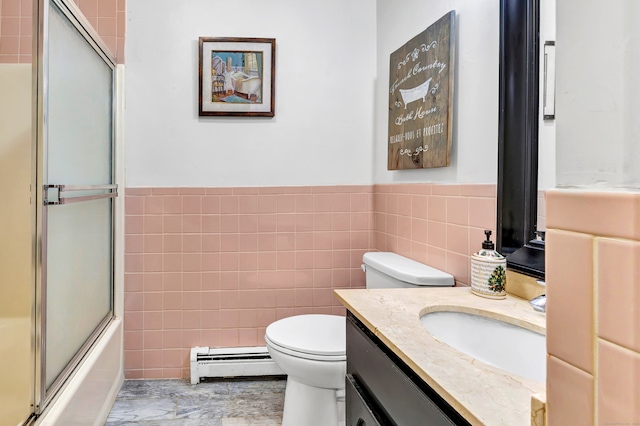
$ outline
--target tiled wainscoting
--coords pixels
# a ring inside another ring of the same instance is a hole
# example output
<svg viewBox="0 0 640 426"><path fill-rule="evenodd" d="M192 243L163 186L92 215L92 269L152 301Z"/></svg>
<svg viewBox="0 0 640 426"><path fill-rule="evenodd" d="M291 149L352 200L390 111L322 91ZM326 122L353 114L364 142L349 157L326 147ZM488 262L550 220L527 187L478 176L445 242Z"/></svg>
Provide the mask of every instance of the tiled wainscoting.
<svg viewBox="0 0 640 426"><path fill-rule="evenodd" d="M126 189L125 366L127 378L187 377L189 349L194 346L230 347L264 345L263 337L266 326L275 320L297 314L312 313L343 314L344 310L332 294L334 288L360 288L364 286L364 274L360 268L362 255L372 247L372 186L340 186L330 187Z"/></svg>
<svg viewBox="0 0 640 426"><path fill-rule="evenodd" d="M549 190L546 197L547 205L546 273L547 291L547 349L550 356L548 361L547 400L548 425L588 424L639 424L640 414L640 194L620 192L587 192L564 190Z"/></svg>
<svg viewBox="0 0 640 426"><path fill-rule="evenodd" d="M392 251L442 270L454 275L457 285L470 285L470 255L479 250L485 238L484 229L493 230L492 239L495 243L496 213L496 185L451 185L405 184L403 185L376 185L374 198L375 248L380 251Z"/></svg>
<svg viewBox="0 0 640 426"><path fill-rule="evenodd" d="M408 185L387 185L232 188L126 188L125 229L125 378L179 378L188 376L189 349L194 346L228 347L264 345L264 330L272 321L296 314L311 313L344 314L344 310L333 296L333 288L364 288L364 272L360 269L364 252L377 249L394 251L452 273L459 285L469 283L469 255L478 250L484 237L483 229L495 229L495 185L447 185L412 184Z"/></svg>

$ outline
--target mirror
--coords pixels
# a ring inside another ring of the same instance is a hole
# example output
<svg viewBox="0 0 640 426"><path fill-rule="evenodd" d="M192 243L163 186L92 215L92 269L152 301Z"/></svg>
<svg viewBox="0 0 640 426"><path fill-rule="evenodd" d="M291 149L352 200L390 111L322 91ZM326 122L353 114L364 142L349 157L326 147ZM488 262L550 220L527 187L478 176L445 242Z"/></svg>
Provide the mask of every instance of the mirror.
<svg viewBox="0 0 640 426"><path fill-rule="evenodd" d="M544 195L545 191L556 186L555 166L556 136L555 105L555 41L556 37L555 6L556 0L540 0L539 41L540 50L539 55L540 64L539 107L538 158L538 186L536 230L540 233L540 237L544 239L546 228L545 200Z"/></svg>
<svg viewBox="0 0 640 426"><path fill-rule="evenodd" d="M539 278L544 278L544 241L536 239L538 184L538 162L539 96L540 52L539 43L540 15L540 0L500 0L499 128L497 210L497 249L507 257L507 265L509 269Z"/></svg>

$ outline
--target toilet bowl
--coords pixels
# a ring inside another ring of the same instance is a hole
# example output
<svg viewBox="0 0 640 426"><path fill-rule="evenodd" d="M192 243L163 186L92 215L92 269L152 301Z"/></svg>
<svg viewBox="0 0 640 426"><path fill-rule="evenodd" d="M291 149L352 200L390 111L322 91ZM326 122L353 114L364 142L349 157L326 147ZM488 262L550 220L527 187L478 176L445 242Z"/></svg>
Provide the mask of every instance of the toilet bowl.
<svg viewBox="0 0 640 426"><path fill-rule="evenodd" d="M346 363L345 318L340 316L315 314L310 314L285 318L269 325L266 330L265 339L267 348L273 360L288 375L286 389L282 425L287 426L299 425L312 426L337 426L344 423L344 403L340 394L345 385Z"/></svg>
<svg viewBox="0 0 640 426"><path fill-rule="evenodd" d="M284 426L341 426L345 424L344 401L346 366L346 326L344 316L312 314L288 317L274 322L267 327L265 335L266 346L274 362L288 375L282 424ZM451 275L394 253L373 252L366 253L363 257L367 288L396 288L446 286L453 286L455 282Z"/></svg>

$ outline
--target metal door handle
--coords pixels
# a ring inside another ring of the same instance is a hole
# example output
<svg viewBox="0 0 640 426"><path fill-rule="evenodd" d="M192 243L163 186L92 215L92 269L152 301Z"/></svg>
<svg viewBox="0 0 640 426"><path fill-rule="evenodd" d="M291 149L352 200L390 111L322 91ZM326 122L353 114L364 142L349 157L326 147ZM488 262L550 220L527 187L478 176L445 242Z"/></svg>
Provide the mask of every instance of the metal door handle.
<svg viewBox="0 0 640 426"><path fill-rule="evenodd" d="M52 205L58 205L108 198L114 198L118 196L117 190L118 186L117 184L81 186L77 185L63 185L51 184L43 186L44 194L43 198L45 206ZM99 194L78 196L76 197L70 197L68 193L75 192L77 191L109 191ZM51 194L49 190L57 190L57 193Z"/></svg>

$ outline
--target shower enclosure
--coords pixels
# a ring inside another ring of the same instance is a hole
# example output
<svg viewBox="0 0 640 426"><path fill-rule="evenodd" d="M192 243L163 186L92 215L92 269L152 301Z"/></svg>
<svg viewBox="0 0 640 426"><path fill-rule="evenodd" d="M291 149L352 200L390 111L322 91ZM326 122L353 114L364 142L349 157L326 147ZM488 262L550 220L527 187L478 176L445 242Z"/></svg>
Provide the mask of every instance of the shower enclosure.
<svg viewBox="0 0 640 426"><path fill-rule="evenodd" d="M36 408L47 403L65 381L69 373L113 316L113 198L117 195L113 168L114 64L107 49L102 48L97 37L92 37L89 26L82 25L80 14L74 14L74 6L63 1L47 0L43 2L38 52L38 118L37 187L37 239L39 243L39 262L36 270L41 310L36 312L40 338L36 343L42 356L36 358L36 377L42 385L36 400Z"/></svg>
<svg viewBox="0 0 640 426"><path fill-rule="evenodd" d="M83 393L83 382L98 374L107 385L104 393L112 392L121 379L121 323L114 310L116 200L117 192L115 162L117 69L111 54L71 0L38 0L34 5L34 57L32 69L32 97L29 136L20 142L11 137L12 144L28 151L30 175L20 181L23 185L13 191L15 215L3 209L0 219L21 217L26 219L10 242L0 240L0 256L20 248L20 262L0 263L14 272L15 280L3 284L4 303L0 303L0 332L9 337L11 345L2 344L0 355L17 357L20 370L9 376L9 371L17 367L13 360L0 367L4 384L0 391L0 409L16 407L10 419L1 419L0 424L14 425L33 420L44 412L43 421L56 405L70 406L74 404L71 392ZM73 415L82 424L94 415L82 418L82 410L70 413L68 409L58 409L62 414L53 415L50 424L65 422L64 416ZM21 314L11 315L6 296L14 298ZM24 167L3 170L1 178L9 179ZM11 160L0 144L0 162ZM22 291L6 292L6 284ZM3 332L11 325L12 335ZM105 399L96 392L97 400ZM106 360L108 367L99 365Z"/></svg>

